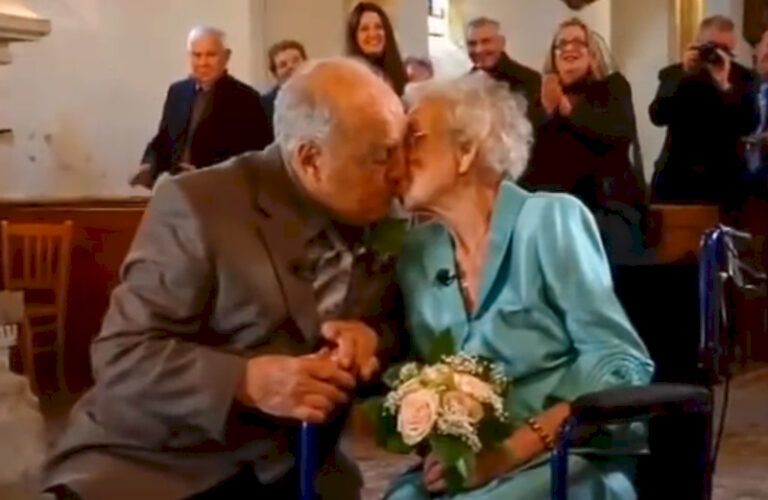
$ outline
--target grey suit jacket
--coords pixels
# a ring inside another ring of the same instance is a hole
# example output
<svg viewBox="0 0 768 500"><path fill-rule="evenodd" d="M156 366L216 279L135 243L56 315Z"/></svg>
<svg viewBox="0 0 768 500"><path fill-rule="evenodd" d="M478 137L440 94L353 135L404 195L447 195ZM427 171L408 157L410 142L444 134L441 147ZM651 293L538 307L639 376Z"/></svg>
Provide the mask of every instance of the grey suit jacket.
<svg viewBox="0 0 768 500"><path fill-rule="evenodd" d="M95 385L74 408L66 431L45 469L44 488L63 482L86 499L183 498L206 489L236 473L241 467L252 467L263 484L277 480L294 466L298 423L277 419L239 405L233 398L249 357L269 353L300 355L315 351L319 343L319 321L311 281L295 271L309 234L309 213L286 173L278 148L274 145L263 152L246 154L216 167L174 178L160 186L150 203L122 269L121 284L115 289L101 332L92 345ZM391 265L375 266L356 257L345 317L365 320L382 334L383 358L397 350L398 294ZM328 439L325 481L348 487L347 495L355 497L360 486L359 473L338 482L339 476L350 472L342 457L334 451L341 423L324 433Z"/></svg>

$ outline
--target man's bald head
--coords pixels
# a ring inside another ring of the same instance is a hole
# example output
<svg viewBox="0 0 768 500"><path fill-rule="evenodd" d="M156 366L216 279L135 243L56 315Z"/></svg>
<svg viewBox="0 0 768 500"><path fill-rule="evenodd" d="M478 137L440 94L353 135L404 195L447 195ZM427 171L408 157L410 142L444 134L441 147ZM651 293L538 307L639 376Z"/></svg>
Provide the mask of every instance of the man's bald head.
<svg viewBox="0 0 768 500"><path fill-rule="evenodd" d="M386 110L390 113L402 112L402 107L397 97L380 77L362 62L348 58L317 59L305 63L282 88L276 103L275 126L276 138L284 153L290 154L298 141L309 139L321 141L326 140L333 127L335 133L344 133L355 127L355 122L365 121Z"/></svg>
<svg viewBox="0 0 768 500"><path fill-rule="evenodd" d="M385 215L394 192L390 179L401 161L401 145L405 124L405 117L401 102L388 85L371 69L363 63L349 58L331 58L311 61L302 66L282 88L276 103L275 118L275 134L286 162L311 194L321 203L342 218L354 223L367 223Z"/></svg>

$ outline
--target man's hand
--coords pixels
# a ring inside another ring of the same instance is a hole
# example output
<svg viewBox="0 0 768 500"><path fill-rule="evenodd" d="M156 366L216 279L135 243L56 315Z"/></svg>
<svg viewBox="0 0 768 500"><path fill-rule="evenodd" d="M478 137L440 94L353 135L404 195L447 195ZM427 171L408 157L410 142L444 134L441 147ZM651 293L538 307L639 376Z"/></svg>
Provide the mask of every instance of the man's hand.
<svg viewBox="0 0 768 500"><path fill-rule="evenodd" d="M558 109L564 96L559 77L555 74L548 74L543 77L541 95L542 105L548 115L552 115L556 109Z"/></svg>
<svg viewBox="0 0 768 500"><path fill-rule="evenodd" d="M246 405L255 408L270 415L314 423L324 423L331 417L335 409L349 401L349 393L355 386L354 376L343 370L329 358L316 356L295 357L274 355L257 357L248 360L246 372L237 391L237 399Z"/></svg>
<svg viewBox="0 0 768 500"><path fill-rule="evenodd" d="M684 71L688 73L695 73L700 67L700 54L697 45L693 44L689 45L684 53L682 63Z"/></svg>
<svg viewBox="0 0 768 500"><path fill-rule="evenodd" d="M129 178L129 185L132 187L144 187L148 189L152 188L153 181L151 173L149 164L141 164L137 172Z"/></svg>
<svg viewBox="0 0 768 500"><path fill-rule="evenodd" d="M321 335L332 344L332 357L342 369L347 370L357 375L365 382L369 382L380 368L376 354L378 347L378 337L375 331L360 321L326 321L321 328Z"/></svg>
<svg viewBox="0 0 768 500"><path fill-rule="evenodd" d="M723 62L722 64L706 64L707 69L715 82L721 90L725 92L729 91L731 87L730 76L732 64L730 56L721 49L717 49L717 52Z"/></svg>
<svg viewBox="0 0 768 500"><path fill-rule="evenodd" d="M197 170L197 169L194 165L187 163L181 162L177 164L179 171L177 172L181 173L185 173L190 172Z"/></svg>

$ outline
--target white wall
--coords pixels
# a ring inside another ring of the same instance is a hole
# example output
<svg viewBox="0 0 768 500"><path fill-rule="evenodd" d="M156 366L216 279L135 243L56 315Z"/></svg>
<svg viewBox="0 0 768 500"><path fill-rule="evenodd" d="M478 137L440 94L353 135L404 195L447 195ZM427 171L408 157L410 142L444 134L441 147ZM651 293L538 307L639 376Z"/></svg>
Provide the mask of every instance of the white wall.
<svg viewBox="0 0 768 500"><path fill-rule="evenodd" d="M654 163L663 145L665 129L658 128L650 122L648 108L654 97L658 86L658 71L669 63L672 24L670 20L674 14L670 0L644 0L640 2L624 0L613 0L613 12L612 48L620 69L631 83L646 176L650 180L654 167ZM653 11L656 15L651 16L647 13Z"/></svg>
<svg viewBox="0 0 768 500"><path fill-rule="evenodd" d="M409 55L424 56L428 54L428 28L427 24L428 6L427 1L415 0L399 0L393 20L397 32L399 47L404 58Z"/></svg>
<svg viewBox="0 0 768 500"><path fill-rule="evenodd" d="M144 146L156 127L168 83L186 75L185 37L190 27L202 22L213 24L227 30L233 51L232 74L247 80L254 72L250 21L248 15L248 0L132 0L128 1L78 0L29 0L25 3L41 16L52 20L53 28L50 36L37 43L12 45L14 64L0 68L0 122L14 128L13 147L0 143L0 197L33 197L132 194L125 180L138 163Z"/></svg>

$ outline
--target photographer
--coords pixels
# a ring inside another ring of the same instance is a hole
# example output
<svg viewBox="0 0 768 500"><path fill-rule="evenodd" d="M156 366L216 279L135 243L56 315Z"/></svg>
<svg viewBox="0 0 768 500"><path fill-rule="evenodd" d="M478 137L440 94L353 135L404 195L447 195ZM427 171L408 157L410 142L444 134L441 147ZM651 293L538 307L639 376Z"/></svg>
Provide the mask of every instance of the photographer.
<svg viewBox="0 0 768 500"><path fill-rule="evenodd" d="M728 211L740 203L743 193L742 177L745 166L740 150L741 137L750 134L756 125L756 116L751 98L754 78L752 72L734 61L733 54L737 41L733 22L724 16L714 16L704 20L700 26L697 42L685 52L682 63L663 69L659 74L660 84L656 97L650 106L650 117L655 125L668 127L665 144L657 163L653 183L653 196L656 201L670 203L695 203L720 204Z"/></svg>

